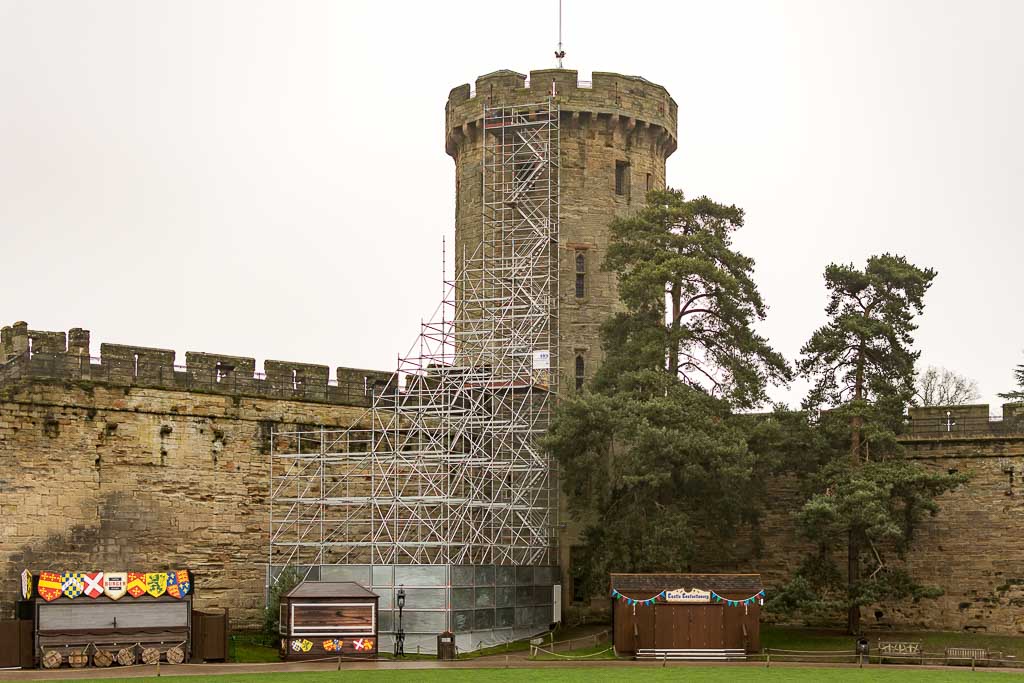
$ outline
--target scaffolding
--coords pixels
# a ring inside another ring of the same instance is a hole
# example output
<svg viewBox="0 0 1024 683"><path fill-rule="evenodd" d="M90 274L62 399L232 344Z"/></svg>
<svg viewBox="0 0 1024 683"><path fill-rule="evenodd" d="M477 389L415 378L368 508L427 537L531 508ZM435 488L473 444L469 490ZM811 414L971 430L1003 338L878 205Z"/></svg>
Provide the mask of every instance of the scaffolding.
<svg viewBox="0 0 1024 683"><path fill-rule="evenodd" d="M354 427L343 431L276 432L271 436L269 495L270 521L269 565L272 579L285 567L313 568L334 565L494 565L539 566L557 564L557 477L550 460L537 443L547 427L558 387L559 110L552 97L539 104L484 107L482 123L482 220L480 241L456 257L455 276L445 282L446 295L406 356L400 357L392 382L374 388L372 407Z"/></svg>

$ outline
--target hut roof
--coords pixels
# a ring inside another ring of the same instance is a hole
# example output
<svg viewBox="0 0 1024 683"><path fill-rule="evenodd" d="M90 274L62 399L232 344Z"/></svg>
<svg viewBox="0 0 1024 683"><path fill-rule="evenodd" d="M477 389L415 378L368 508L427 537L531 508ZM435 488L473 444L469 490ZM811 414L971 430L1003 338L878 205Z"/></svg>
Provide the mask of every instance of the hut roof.
<svg viewBox="0 0 1024 683"><path fill-rule="evenodd" d="M718 592L743 592L756 593L763 588L760 574L713 574L650 573L646 574L610 574L610 588L620 591L660 591L680 588L710 590Z"/></svg>
<svg viewBox="0 0 1024 683"><path fill-rule="evenodd" d="M375 598L380 596L355 582L324 582L304 581L286 593L284 597L311 598Z"/></svg>

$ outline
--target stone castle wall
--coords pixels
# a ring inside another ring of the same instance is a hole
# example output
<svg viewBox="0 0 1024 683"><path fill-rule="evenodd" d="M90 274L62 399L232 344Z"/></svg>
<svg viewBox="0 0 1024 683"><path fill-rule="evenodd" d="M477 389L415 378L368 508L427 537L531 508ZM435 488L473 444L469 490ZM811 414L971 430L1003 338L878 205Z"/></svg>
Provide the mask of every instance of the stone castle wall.
<svg viewBox="0 0 1024 683"><path fill-rule="evenodd" d="M188 567L196 571L198 609L230 608L235 627L255 626L260 620L264 595L267 542L267 494L271 433L300 429L347 428L364 420L367 396L342 404L341 394L328 392L325 367L317 366L307 396L294 375L275 390L260 375L245 383L254 365L235 358L239 385L201 382L203 364L216 354L186 354L196 376L187 382L188 369L173 369L173 351L143 350L167 360L176 379L168 385L132 360L134 374L101 369L124 355L115 344L113 358L75 365L70 357L89 358L88 333L36 333L23 325L4 329L4 351L13 351L23 329L33 340L31 358L12 352L0 371L0 616L12 616L21 569L141 569ZM938 600L868 607L864 612L865 624L1024 633L1024 493L1024 405L1006 405L1002 421L989 421L987 406L917 410L904 443L909 457L943 471L956 470L970 475L970 482L940 498L941 513L923 524L907 562L915 576L946 591ZM692 567L696 571L759 571L770 588L785 582L809 548L797 534L791 515L799 500L796 481L781 479L769 483L770 503L758 527L738 534L731 545L714 549L719 561ZM387 373L340 369L355 384L386 383Z"/></svg>
<svg viewBox="0 0 1024 683"><path fill-rule="evenodd" d="M968 474L969 482L938 498L940 513L922 523L904 565L922 583L940 587L945 592L939 599L864 607L862 616L866 627L917 627L946 630L974 630L995 633L1024 634L1024 509L1024 405L1004 405L1002 420L989 420L988 405L912 409L909 434L902 438L906 456L936 470ZM765 585L771 587L784 583L811 549L797 532L792 514L800 504L797 483L789 478L769 482L769 505L756 530L747 529L728 547L714 549L724 559L698 567L702 570L761 572ZM845 556L836 558L841 570L845 572Z"/></svg>
<svg viewBox="0 0 1024 683"><path fill-rule="evenodd" d="M174 351L103 344L101 363L89 362L88 333L79 329L70 335L77 345L67 345L64 333L29 331L24 323L3 330L3 351L9 359L0 370L0 619L12 616L21 569L139 570L186 567L196 571L196 608L230 608L234 627L257 625L262 613L268 540L267 498L271 433L298 429L345 428L362 422L374 383L387 385L388 373L338 368L339 382L328 383L326 366L267 362L265 376L255 375L253 360L188 352L186 368L174 368ZM22 347L26 337L33 339L31 356Z"/></svg>

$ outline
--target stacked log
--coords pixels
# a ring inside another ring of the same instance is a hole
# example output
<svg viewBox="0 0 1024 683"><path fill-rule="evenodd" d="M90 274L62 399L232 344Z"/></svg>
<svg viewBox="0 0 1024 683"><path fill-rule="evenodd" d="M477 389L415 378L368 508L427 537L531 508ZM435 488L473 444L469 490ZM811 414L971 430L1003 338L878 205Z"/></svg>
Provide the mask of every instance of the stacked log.
<svg viewBox="0 0 1024 683"><path fill-rule="evenodd" d="M167 650L166 655L167 662L171 664L181 664L184 660L184 649L179 644Z"/></svg>
<svg viewBox="0 0 1024 683"><path fill-rule="evenodd" d="M119 665L124 666L129 666L136 663L136 655L134 647L125 647L118 651L116 659Z"/></svg>
<svg viewBox="0 0 1024 683"><path fill-rule="evenodd" d="M49 650L44 653L42 660L42 664L44 668L52 669L59 668L63 662L63 656L58 650Z"/></svg>

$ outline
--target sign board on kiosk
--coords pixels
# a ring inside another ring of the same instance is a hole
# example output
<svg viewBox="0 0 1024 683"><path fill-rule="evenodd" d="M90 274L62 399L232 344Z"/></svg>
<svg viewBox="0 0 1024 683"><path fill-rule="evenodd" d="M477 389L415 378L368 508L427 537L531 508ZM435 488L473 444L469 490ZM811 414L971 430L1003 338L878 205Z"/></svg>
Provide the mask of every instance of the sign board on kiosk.
<svg viewBox="0 0 1024 683"><path fill-rule="evenodd" d="M711 591L696 589L688 590L684 588L678 588L665 591L665 601L669 603L683 603L698 604L711 602Z"/></svg>

